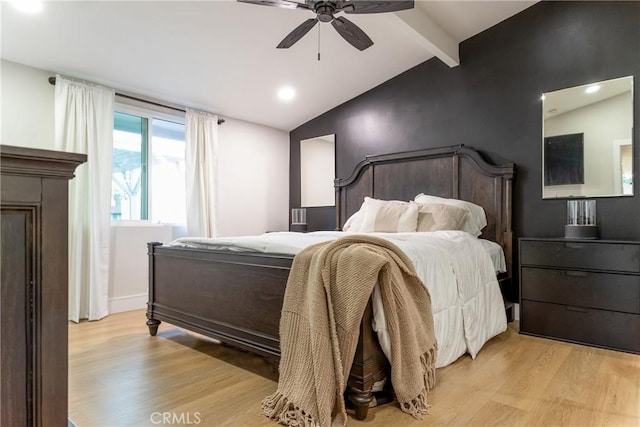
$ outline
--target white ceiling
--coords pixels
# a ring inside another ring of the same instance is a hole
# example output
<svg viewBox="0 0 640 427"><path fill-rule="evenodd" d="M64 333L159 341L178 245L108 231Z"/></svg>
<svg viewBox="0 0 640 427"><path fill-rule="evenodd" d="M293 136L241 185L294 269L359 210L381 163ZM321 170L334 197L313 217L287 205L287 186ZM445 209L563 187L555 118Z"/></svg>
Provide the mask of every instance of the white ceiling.
<svg viewBox="0 0 640 427"><path fill-rule="evenodd" d="M320 45L321 61L317 61L318 45L317 26L290 49L275 49L276 45L295 27L314 15L309 11L293 10L239 3L232 0L213 1L64 1L46 2L41 13L33 15L22 14L3 0L1 11L1 55L4 59L103 84L125 91L199 109L288 131L434 56L451 66L457 64L457 44L530 6L536 1L417 1L415 9L397 14L347 15L368 34L375 44L363 52L358 51L341 38L330 25L320 24ZM287 104L279 101L275 93L282 85L290 85L297 90L297 97Z"/></svg>

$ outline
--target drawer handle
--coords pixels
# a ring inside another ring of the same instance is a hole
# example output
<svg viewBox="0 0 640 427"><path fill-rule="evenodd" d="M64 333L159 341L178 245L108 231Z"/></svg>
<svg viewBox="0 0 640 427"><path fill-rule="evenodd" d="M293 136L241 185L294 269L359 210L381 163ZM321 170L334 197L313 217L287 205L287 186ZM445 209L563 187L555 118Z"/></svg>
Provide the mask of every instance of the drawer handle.
<svg viewBox="0 0 640 427"><path fill-rule="evenodd" d="M580 243L566 242L565 245L566 248L575 249L580 249L584 248L584 244Z"/></svg>
<svg viewBox="0 0 640 427"><path fill-rule="evenodd" d="M572 306L565 306L566 310L569 311L583 313L588 313L589 311L588 309L580 307Z"/></svg>
<svg viewBox="0 0 640 427"><path fill-rule="evenodd" d="M587 272L579 271L566 271L563 273L567 276L580 277L587 277L588 275L588 273Z"/></svg>

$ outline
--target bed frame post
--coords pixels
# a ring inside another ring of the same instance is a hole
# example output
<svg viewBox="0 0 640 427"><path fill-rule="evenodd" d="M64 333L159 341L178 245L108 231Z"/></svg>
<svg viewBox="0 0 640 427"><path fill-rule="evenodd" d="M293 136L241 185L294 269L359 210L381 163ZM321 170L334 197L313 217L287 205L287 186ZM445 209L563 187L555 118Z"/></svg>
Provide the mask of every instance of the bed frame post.
<svg viewBox="0 0 640 427"><path fill-rule="evenodd" d="M373 399L373 387L376 382L385 378L389 371L389 364L377 342L376 336L372 326L373 312L371 299L365 310L360 327L360 336L349 376L347 382L347 398L355 406L355 415L358 420L363 420L367 417L369 406Z"/></svg>
<svg viewBox="0 0 640 427"><path fill-rule="evenodd" d="M512 219L512 188L513 174L504 178L504 202L503 211L508 213L504 219L505 224L504 228L503 245L506 261L507 272L509 277L513 277L513 242Z"/></svg>
<svg viewBox="0 0 640 427"><path fill-rule="evenodd" d="M160 242L150 242L147 244L148 248L149 263L148 286L148 292L149 300L147 303L147 311L146 315L147 319L146 325L148 326L150 335L152 336L156 336L158 328L161 322L153 317L154 289L155 280L154 279L155 261L154 257L155 253L155 248L163 244Z"/></svg>
<svg viewBox="0 0 640 427"><path fill-rule="evenodd" d="M334 181L335 198L335 202L336 210L335 208L336 224L335 231L341 231L344 221L341 217L341 211L338 206L341 206L342 187L338 186L340 180L336 178Z"/></svg>

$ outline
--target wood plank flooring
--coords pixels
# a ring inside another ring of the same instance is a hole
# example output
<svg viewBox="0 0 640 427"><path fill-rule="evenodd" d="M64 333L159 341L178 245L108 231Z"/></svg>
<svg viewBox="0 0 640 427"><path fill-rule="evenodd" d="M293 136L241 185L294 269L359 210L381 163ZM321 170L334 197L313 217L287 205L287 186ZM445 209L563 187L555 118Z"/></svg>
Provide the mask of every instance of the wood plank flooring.
<svg viewBox="0 0 640 427"><path fill-rule="evenodd" d="M156 337L149 337L143 310L111 315L99 322L86 322L69 325L69 417L79 427L105 427L173 425L228 426L278 426L259 413L261 400L276 389L277 370L262 358L218 344L213 340L183 330L163 322ZM450 366L437 370L437 386L429 395L430 413L419 421L402 412L394 403L371 409L365 422L349 418L348 426L429 426L434 425L469 426L487 426L491 425L522 426L640 426L640 356L521 335L517 334L517 323L511 323L509 330L488 342L474 361L466 355Z"/></svg>

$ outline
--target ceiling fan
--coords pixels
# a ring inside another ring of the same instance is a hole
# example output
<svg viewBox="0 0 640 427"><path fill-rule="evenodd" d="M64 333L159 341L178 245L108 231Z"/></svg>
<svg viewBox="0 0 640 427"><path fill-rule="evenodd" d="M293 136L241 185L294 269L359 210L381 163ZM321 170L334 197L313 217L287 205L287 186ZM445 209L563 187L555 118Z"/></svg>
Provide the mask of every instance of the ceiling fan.
<svg viewBox="0 0 640 427"><path fill-rule="evenodd" d="M316 17L307 20L297 27L281 41L277 48L289 48L298 41L306 34L319 22L329 22L344 39L356 48L362 51L373 45L373 41L359 27L349 20L343 17L335 17L340 11L349 14L362 14L392 12L414 8L414 1L390 0L383 1L355 0L331 0L327 1L309 0L236 0L240 2L284 8L309 10L315 13Z"/></svg>

